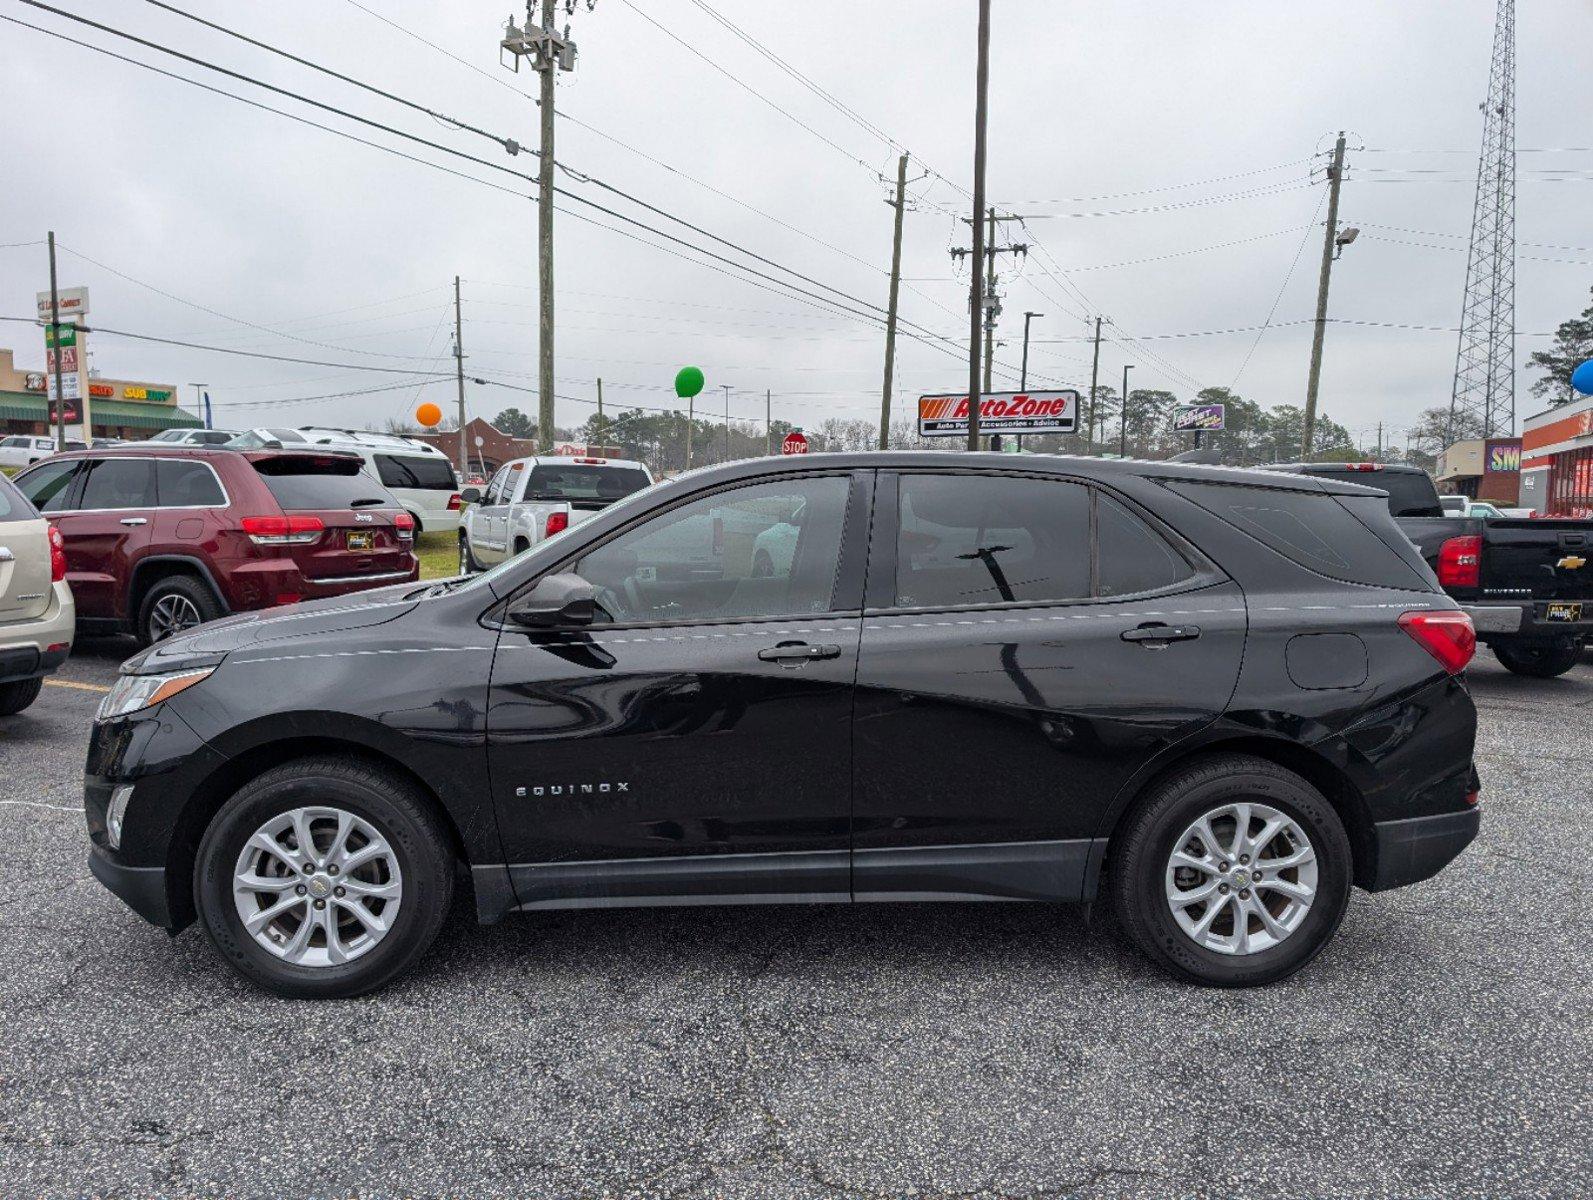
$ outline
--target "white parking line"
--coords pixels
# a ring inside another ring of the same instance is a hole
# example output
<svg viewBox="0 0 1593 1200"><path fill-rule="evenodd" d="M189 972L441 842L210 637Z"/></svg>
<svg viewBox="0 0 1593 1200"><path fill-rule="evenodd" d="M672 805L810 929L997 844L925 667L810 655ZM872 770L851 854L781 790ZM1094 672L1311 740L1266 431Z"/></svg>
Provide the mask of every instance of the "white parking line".
<svg viewBox="0 0 1593 1200"><path fill-rule="evenodd" d="M61 806L40 802L17 800L0 800L0 806L25 806L34 807L69 813L81 814L84 810L81 806Z"/></svg>

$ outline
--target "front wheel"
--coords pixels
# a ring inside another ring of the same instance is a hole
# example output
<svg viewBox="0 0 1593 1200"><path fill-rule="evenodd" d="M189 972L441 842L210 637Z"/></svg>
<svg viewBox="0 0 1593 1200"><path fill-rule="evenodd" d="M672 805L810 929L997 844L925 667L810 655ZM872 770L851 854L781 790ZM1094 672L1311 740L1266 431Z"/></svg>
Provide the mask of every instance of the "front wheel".
<svg viewBox="0 0 1593 1200"><path fill-rule="evenodd" d="M446 919L453 895L453 859L446 835L427 797L409 779L380 767L329 755L286 763L257 777L226 802L205 833L195 863L195 903L211 941L241 974L267 990L293 998L350 997L380 988L411 966L432 944Z"/></svg>
<svg viewBox="0 0 1593 1200"><path fill-rule="evenodd" d="M1544 678L1558 677L1571 670L1581 659L1581 645L1577 638L1565 636L1550 640L1521 642L1495 643L1490 647L1497 660L1511 672L1529 677Z"/></svg>
<svg viewBox="0 0 1593 1200"><path fill-rule="evenodd" d="M1330 941L1345 911L1352 874L1351 848L1341 821L1327 800L1301 777L1268 761L1244 755L1220 755L1188 766L1155 785L1125 820L1113 842L1108 866L1110 898L1120 924L1140 949L1172 973L1201 984L1225 987L1258 986L1287 978L1310 962Z"/></svg>

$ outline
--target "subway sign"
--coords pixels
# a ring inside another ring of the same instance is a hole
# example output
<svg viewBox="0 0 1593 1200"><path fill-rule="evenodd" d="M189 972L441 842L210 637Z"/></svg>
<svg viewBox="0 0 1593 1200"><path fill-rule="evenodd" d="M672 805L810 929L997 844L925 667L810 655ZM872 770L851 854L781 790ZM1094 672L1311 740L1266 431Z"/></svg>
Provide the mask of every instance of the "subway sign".
<svg viewBox="0 0 1593 1200"><path fill-rule="evenodd" d="M142 385L128 385L123 388L123 397L127 399L163 402L169 401L174 393L169 389L163 389L149 388Z"/></svg>
<svg viewBox="0 0 1593 1200"><path fill-rule="evenodd" d="M1068 433L1075 431L1080 397L1075 389L1057 391L1032 391L981 394L979 405L979 429L981 434ZM969 403L967 393L924 395L919 398L918 431L922 437L966 436L969 428Z"/></svg>

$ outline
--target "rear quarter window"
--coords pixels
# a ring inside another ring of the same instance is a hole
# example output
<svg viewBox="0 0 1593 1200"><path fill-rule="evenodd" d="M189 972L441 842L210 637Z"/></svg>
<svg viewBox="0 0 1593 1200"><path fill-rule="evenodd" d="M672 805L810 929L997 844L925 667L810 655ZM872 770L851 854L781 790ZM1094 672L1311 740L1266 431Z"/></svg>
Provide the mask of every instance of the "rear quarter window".
<svg viewBox="0 0 1593 1200"><path fill-rule="evenodd" d="M1431 574L1420 570L1342 503L1341 499L1368 500L1372 497L1348 498L1324 492L1179 481L1168 481L1168 489L1199 505L1291 561L1318 574L1350 583L1406 589L1435 590ZM1391 524L1387 514L1369 518Z"/></svg>

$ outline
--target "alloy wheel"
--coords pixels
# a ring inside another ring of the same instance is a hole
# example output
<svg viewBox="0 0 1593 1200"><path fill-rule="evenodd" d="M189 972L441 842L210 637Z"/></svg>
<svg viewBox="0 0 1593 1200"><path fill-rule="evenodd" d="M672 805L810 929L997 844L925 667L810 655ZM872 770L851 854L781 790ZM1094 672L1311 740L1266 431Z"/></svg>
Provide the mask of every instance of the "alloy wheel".
<svg viewBox="0 0 1593 1200"><path fill-rule="evenodd" d="M175 592L156 599L151 609L149 621L150 641L158 641L195 627L202 623L202 618L196 606L187 596Z"/></svg>
<svg viewBox="0 0 1593 1200"><path fill-rule="evenodd" d="M398 859L389 842L368 820L335 807L301 807L277 815L261 825L246 842L235 864L232 889L237 913L246 933L271 954L289 963L309 967L337 966L368 954L392 929L403 899L403 881Z"/></svg>
<svg viewBox="0 0 1593 1200"><path fill-rule="evenodd" d="M1165 898L1178 925L1188 937L1206 949L1229 955L1255 954L1281 943L1302 925L1317 895L1318 867L1315 851L1300 824L1282 811L1258 802L1234 802L1212 809L1190 824L1175 842L1165 870Z"/></svg>

